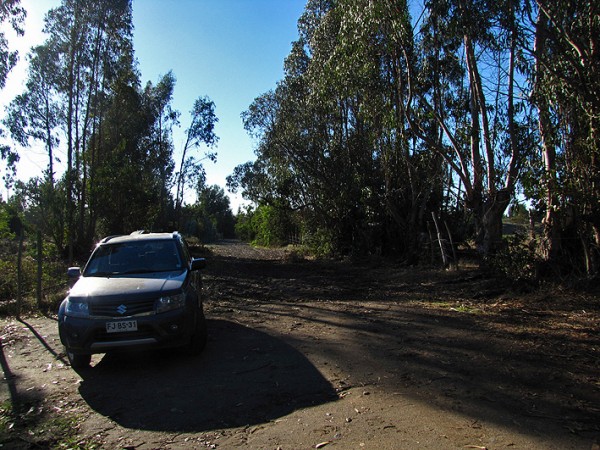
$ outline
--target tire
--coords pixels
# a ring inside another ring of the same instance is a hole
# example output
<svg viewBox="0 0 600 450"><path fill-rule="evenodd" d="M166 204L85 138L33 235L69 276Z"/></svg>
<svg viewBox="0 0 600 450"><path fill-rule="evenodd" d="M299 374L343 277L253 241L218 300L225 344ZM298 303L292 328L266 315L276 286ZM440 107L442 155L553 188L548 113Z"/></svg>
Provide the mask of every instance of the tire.
<svg viewBox="0 0 600 450"><path fill-rule="evenodd" d="M77 354L73 352L67 348L65 348L65 351L70 364L73 369L81 369L88 368L90 364L91 360L91 354Z"/></svg>
<svg viewBox="0 0 600 450"><path fill-rule="evenodd" d="M186 349L188 354L192 356L198 355L203 351L206 346L207 340L207 327L206 320L204 314L202 310L199 310L197 319L195 331Z"/></svg>

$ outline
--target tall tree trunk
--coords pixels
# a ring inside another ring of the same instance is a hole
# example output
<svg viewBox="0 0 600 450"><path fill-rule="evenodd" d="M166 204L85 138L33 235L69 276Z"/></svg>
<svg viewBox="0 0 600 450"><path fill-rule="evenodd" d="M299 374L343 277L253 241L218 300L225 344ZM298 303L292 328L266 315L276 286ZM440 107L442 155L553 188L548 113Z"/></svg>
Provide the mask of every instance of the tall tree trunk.
<svg viewBox="0 0 600 450"><path fill-rule="evenodd" d="M67 120L66 124L67 130L67 158L66 181L66 211L67 217L66 221L67 229L68 261L72 265L74 254L73 250L74 206L74 200L73 195L74 191L73 168L73 154L74 150L73 141L73 134L74 86L74 81L75 49L73 45L70 52L68 88L68 101Z"/></svg>
<svg viewBox="0 0 600 450"><path fill-rule="evenodd" d="M469 79L470 101L471 129L470 134L470 151L471 161L473 168L473 177L472 190L467 193L466 203L468 208L474 212L476 232L476 242L479 252L485 254L487 250L485 240L494 239L490 237L486 238L486 223L484 220L485 210L484 203L483 184L484 171L481 153L480 141L481 129L479 116L481 112L480 98L477 91L477 83L480 82L476 72L476 61L470 36L465 35L463 40L465 49L467 69Z"/></svg>
<svg viewBox="0 0 600 450"><path fill-rule="evenodd" d="M536 77L534 86L536 102L538 109L538 127L540 135L541 147L544 164L544 171L543 186L545 190L545 215L543 221L544 227L542 249L546 261L552 261L558 258L561 248L560 231L557 218L558 200L556 193L557 182L556 177L556 151L548 95L544 90L546 81L544 64L542 62L545 57L547 33L547 17L540 11L537 18L534 51L536 59Z"/></svg>
<svg viewBox="0 0 600 450"><path fill-rule="evenodd" d="M45 104L45 120L44 120L46 139L46 148L48 156L48 169L47 180L52 189L54 189L54 177L53 154L52 127L50 121L50 101L48 92L46 90L46 94L44 98Z"/></svg>
<svg viewBox="0 0 600 450"><path fill-rule="evenodd" d="M503 215L511 201L511 193L506 189L501 189L488 196L482 207L483 214L481 218L482 232L482 251L484 255L491 255L501 248L502 244L503 228Z"/></svg>

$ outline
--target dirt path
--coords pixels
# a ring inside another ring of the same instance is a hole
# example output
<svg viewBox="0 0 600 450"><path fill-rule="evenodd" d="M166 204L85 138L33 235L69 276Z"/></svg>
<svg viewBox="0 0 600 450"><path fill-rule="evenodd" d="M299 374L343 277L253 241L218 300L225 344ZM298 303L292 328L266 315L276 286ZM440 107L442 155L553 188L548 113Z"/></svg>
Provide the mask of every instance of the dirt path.
<svg viewBox="0 0 600 450"><path fill-rule="evenodd" d="M22 322L3 321L1 362L5 375L0 393L5 411L10 403L18 406L16 423L5 413L4 448L40 448L49 444L60 427L75 427L77 435L73 445L136 449L220 448L291 449L328 448L355 449L505 449L592 449L600 435L600 300L597 295L560 292L511 295L497 282L470 271L443 273L410 270L383 265L359 266L343 262L301 261L281 251L265 251L230 242L212 246L205 277L206 305L210 336L207 350L197 359L167 352L120 355L94 355L91 369L77 373L70 368L62 354L55 323L50 317L29 318Z"/></svg>

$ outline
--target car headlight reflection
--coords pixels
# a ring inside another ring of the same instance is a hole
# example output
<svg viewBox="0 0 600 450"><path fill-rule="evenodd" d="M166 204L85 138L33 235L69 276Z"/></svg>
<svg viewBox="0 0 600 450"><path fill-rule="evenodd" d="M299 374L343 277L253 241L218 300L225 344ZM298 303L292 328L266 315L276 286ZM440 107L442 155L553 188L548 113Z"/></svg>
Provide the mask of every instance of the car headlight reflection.
<svg viewBox="0 0 600 450"><path fill-rule="evenodd" d="M87 302L83 301L76 301L69 299L66 303L65 313L67 316L85 318L89 317L89 306Z"/></svg>
<svg viewBox="0 0 600 450"><path fill-rule="evenodd" d="M156 313L161 313L176 309L183 308L185 304L185 294L178 294L176 295L160 297L157 301L155 307Z"/></svg>

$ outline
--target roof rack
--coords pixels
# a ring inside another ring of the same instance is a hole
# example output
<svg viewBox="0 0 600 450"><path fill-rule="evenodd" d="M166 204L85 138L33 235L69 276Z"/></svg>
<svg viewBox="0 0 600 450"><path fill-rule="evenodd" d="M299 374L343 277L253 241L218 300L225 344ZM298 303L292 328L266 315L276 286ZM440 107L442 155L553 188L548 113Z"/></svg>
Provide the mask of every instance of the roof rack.
<svg viewBox="0 0 600 450"><path fill-rule="evenodd" d="M130 233L130 235L135 235L148 234L149 232L149 231L142 229L138 230L137 230Z"/></svg>
<svg viewBox="0 0 600 450"><path fill-rule="evenodd" d="M112 239L116 237L123 236L121 235L111 235L104 238L99 242L101 243L105 243Z"/></svg>

